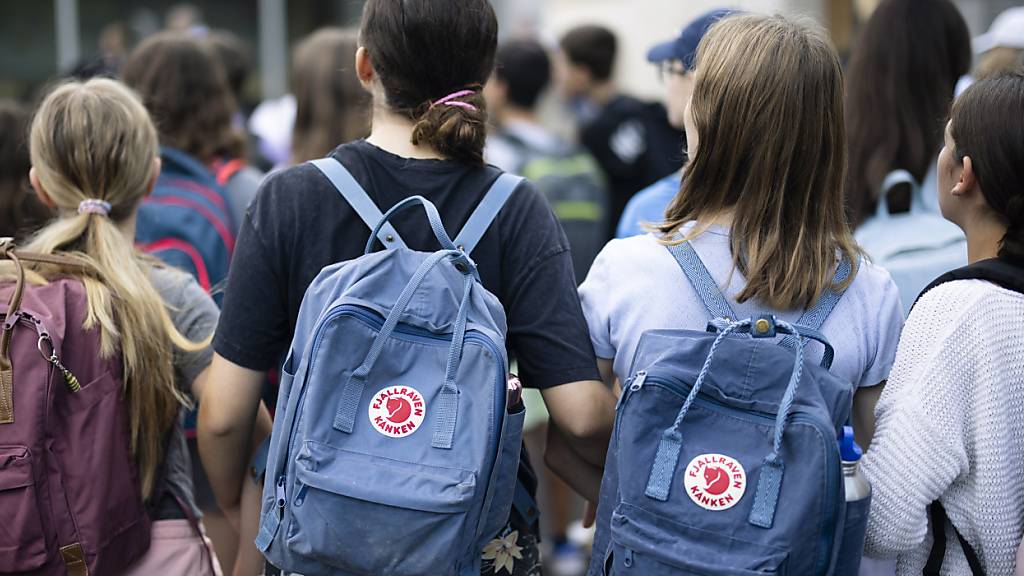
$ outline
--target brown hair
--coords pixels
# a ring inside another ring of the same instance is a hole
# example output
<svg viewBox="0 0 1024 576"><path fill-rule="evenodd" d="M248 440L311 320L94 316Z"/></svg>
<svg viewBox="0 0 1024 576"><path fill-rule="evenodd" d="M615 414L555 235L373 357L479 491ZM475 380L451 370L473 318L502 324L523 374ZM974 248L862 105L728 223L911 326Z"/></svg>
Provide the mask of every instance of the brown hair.
<svg viewBox="0 0 1024 576"><path fill-rule="evenodd" d="M142 492L147 498L151 493L159 464L163 461L163 440L188 399L176 386L173 359L175 348L195 352L208 344L190 342L176 330L162 299L148 277L154 261L134 249L117 224L130 217L146 192L158 152L156 132L142 104L128 88L110 79L96 79L83 83L69 83L58 87L41 103L31 127L30 146L32 163L41 185L62 215L37 233L26 250L47 255L59 251L81 263L91 273L80 276L89 297L85 329L100 328L102 356L122 355L126 399L128 405L131 446L139 467ZM80 201L99 198L113 206L109 216L77 212Z"/></svg>
<svg viewBox="0 0 1024 576"><path fill-rule="evenodd" d="M982 80L999 76L1024 69L1024 50L1005 46L998 46L984 53L979 61L974 75L976 80Z"/></svg>
<svg viewBox="0 0 1024 576"><path fill-rule="evenodd" d="M600 82L611 79L616 59L618 44L615 34L608 28L598 25L583 25L572 29L565 34L559 42L560 46L566 57L573 64L585 68L594 80Z"/></svg>
<svg viewBox="0 0 1024 576"><path fill-rule="evenodd" d="M1024 113L1024 74L1018 72L976 82L957 99L952 109L950 131L955 144L955 155L961 163L965 157L970 157L980 188L989 207L1008 228L1001 242L999 257L1024 264Z"/></svg>
<svg viewBox="0 0 1024 576"><path fill-rule="evenodd" d="M182 33L166 32L152 36L135 49L124 66L123 77L126 84L138 92L157 125L161 145L178 149L208 164L219 158L240 158L245 156L245 139L233 126L236 103L229 87L220 61L210 52L211 48L199 40Z"/></svg>
<svg viewBox="0 0 1024 576"><path fill-rule="evenodd" d="M685 171L681 189L667 210L666 222L658 228L669 243L687 221L705 222L731 212L731 247L734 263L748 281L738 298L740 302L756 298L777 311L810 307L832 283L838 255L848 259L857 267L860 254L844 218L842 190L846 157L842 99L842 72L836 51L821 33L801 23L779 16L741 15L725 18L711 28L699 46L691 106L692 118L698 134L698 145Z"/></svg>
<svg viewBox="0 0 1024 576"><path fill-rule="evenodd" d="M362 138L368 135L371 97L362 87L353 68L357 46L357 32L336 28L325 28L315 32L300 43L294 50L291 83L297 106L292 139L292 162L297 163L325 156L337 145Z"/></svg>
<svg viewBox="0 0 1024 576"><path fill-rule="evenodd" d="M28 173L31 166L27 140L28 128L31 117L27 110L13 101L0 100L0 237L16 237L33 232L45 223L51 216L49 209L42 204L31 190L28 177Z"/></svg>
<svg viewBox="0 0 1024 576"><path fill-rule="evenodd" d="M387 104L392 111L416 122L411 143L429 145L445 157L468 164L482 165L487 128L487 117L485 101L480 91L492 72L497 46L498 24L493 8L487 0L369 0L365 3L359 39L366 49L383 86ZM437 100L463 90L471 90L472 94L456 99L473 107L431 104Z"/></svg>
<svg viewBox="0 0 1024 576"><path fill-rule="evenodd" d="M848 217L855 228L875 212L884 178L893 170L902 169L909 171L918 182L922 182L941 148L944 119L948 112L958 79L969 71L971 59L970 38L967 26L957 8L948 0L885 0L879 5L866 25L850 63L846 97L849 154L848 191ZM893 196L893 210L909 208L909 196L901 197Z"/></svg>

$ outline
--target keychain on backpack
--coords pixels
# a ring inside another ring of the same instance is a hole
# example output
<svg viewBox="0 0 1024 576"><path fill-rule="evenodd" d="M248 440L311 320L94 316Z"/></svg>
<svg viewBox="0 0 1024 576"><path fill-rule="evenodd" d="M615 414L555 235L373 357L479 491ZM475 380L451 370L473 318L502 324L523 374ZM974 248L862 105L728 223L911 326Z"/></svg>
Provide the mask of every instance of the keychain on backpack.
<svg viewBox="0 0 1024 576"><path fill-rule="evenodd" d="M52 341L46 336L40 336L37 346L44 359L60 371L70 392L74 393L81 390L80 382L74 374L62 364L53 348ZM51 354L48 357L43 348L44 341L50 343Z"/></svg>

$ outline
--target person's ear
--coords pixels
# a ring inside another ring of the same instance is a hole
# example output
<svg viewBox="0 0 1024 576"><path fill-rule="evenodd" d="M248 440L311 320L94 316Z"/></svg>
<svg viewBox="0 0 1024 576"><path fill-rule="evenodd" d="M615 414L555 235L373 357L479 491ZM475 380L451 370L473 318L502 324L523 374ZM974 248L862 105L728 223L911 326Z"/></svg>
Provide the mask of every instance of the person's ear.
<svg viewBox="0 0 1024 576"><path fill-rule="evenodd" d="M162 168L162 159L158 156L153 158L153 160L150 178L146 186L145 197L150 196L154 190Z"/></svg>
<svg viewBox="0 0 1024 576"><path fill-rule="evenodd" d="M47 194L40 181L37 174L36 170L33 166L29 172L29 177L30 183L41 203L45 206L51 209L56 209L56 204L51 197Z"/></svg>
<svg viewBox="0 0 1024 576"><path fill-rule="evenodd" d="M355 68L357 76L360 82L366 89L370 89L372 83L376 75L369 53L364 46L360 46L356 51L355 60Z"/></svg>
<svg viewBox="0 0 1024 576"><path fill-rule="evenodd" d="M976 188L977 184L977 179L976 174L973 169L973 161L969 156L965 156L961 163L960 176L952 191L952 195L958 197L962 197L966 196Z"/></svg>

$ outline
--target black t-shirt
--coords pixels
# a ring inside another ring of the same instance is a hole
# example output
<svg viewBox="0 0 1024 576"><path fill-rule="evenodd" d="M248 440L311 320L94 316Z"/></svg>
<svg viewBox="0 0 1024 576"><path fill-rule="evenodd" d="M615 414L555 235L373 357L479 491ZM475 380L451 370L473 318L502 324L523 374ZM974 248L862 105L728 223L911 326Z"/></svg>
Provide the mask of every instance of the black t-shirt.
<svg viewBox="0 0 1024 576"><path fill-rule="evenodd" d="M614 236L615 228L629 199L637 192L680 169L683 162L684 134L669 125L665 108L660 104L642 102L629 96L619 95L608 102L594 120L581 127L580 138L581 142L597 160L608 178L611 195L611 207L609 237Z"/></svg>
<svg viewBox="0 0 1024 576"><path fill-rule="evenodd" d="M360 257L371 232L323 174L310 164L303 164L268 176L243 221L232 263L220 320L213 345L219 355L245 368L262 371L276 367L291 341L304 291L324 266ZM472 253L484 286L498 297L507 311L509 351L517 358L520 378L526 387L545 388L576 381L600 379L594 353L578 297L568 242L549 205L531 183L520 184ZM411 195L421 195L434 203L450 236L455 236L500 173L495 167L473 167L451 161L407 159L388 153L362 140L338 147L331 155L343 163L382 211ZM399 213L392 223L410 248L420 250L440 249L421 210ZM520 469L526 483L533 484L528 466Z"/></svg>

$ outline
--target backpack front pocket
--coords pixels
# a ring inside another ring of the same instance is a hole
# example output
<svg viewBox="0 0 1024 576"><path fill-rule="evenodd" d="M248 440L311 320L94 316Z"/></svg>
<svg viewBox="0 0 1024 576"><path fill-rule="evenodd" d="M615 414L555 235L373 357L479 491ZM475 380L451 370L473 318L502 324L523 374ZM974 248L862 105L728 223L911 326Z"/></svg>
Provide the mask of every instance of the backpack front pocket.
<svg viewBox="0 0 1024 576"><path fill-rule="evenodd" d="M286 545L295 552L346 572L370 575L410 576L426 574L448 574L466 551L452 548L465 540L467 512L476 494L476 474L470 471L403 462L350 451L307 440L296 459L295 484L288 507L290 518Z"/></svg>
<svg viewBox="0 0 1024 576"><path fill-rule="evenodd" d="M674 575L759 576L785 574L785 562L788 555L787 551L733 538L727 535L686 525L636 506L624 502L619 505L611 517L612 555L606 566L608 575L634 574L644 576Z"/></svg>
<svg viewBox="0 0 1024 576"><path fill-rule="evenodd" d="M18 446L2 446L0 450L0 508L3 512L4 521L0 523L0 573L18 573L40 568L46 561L46 542L36 492L31 459L27 448Z"/></svg>

